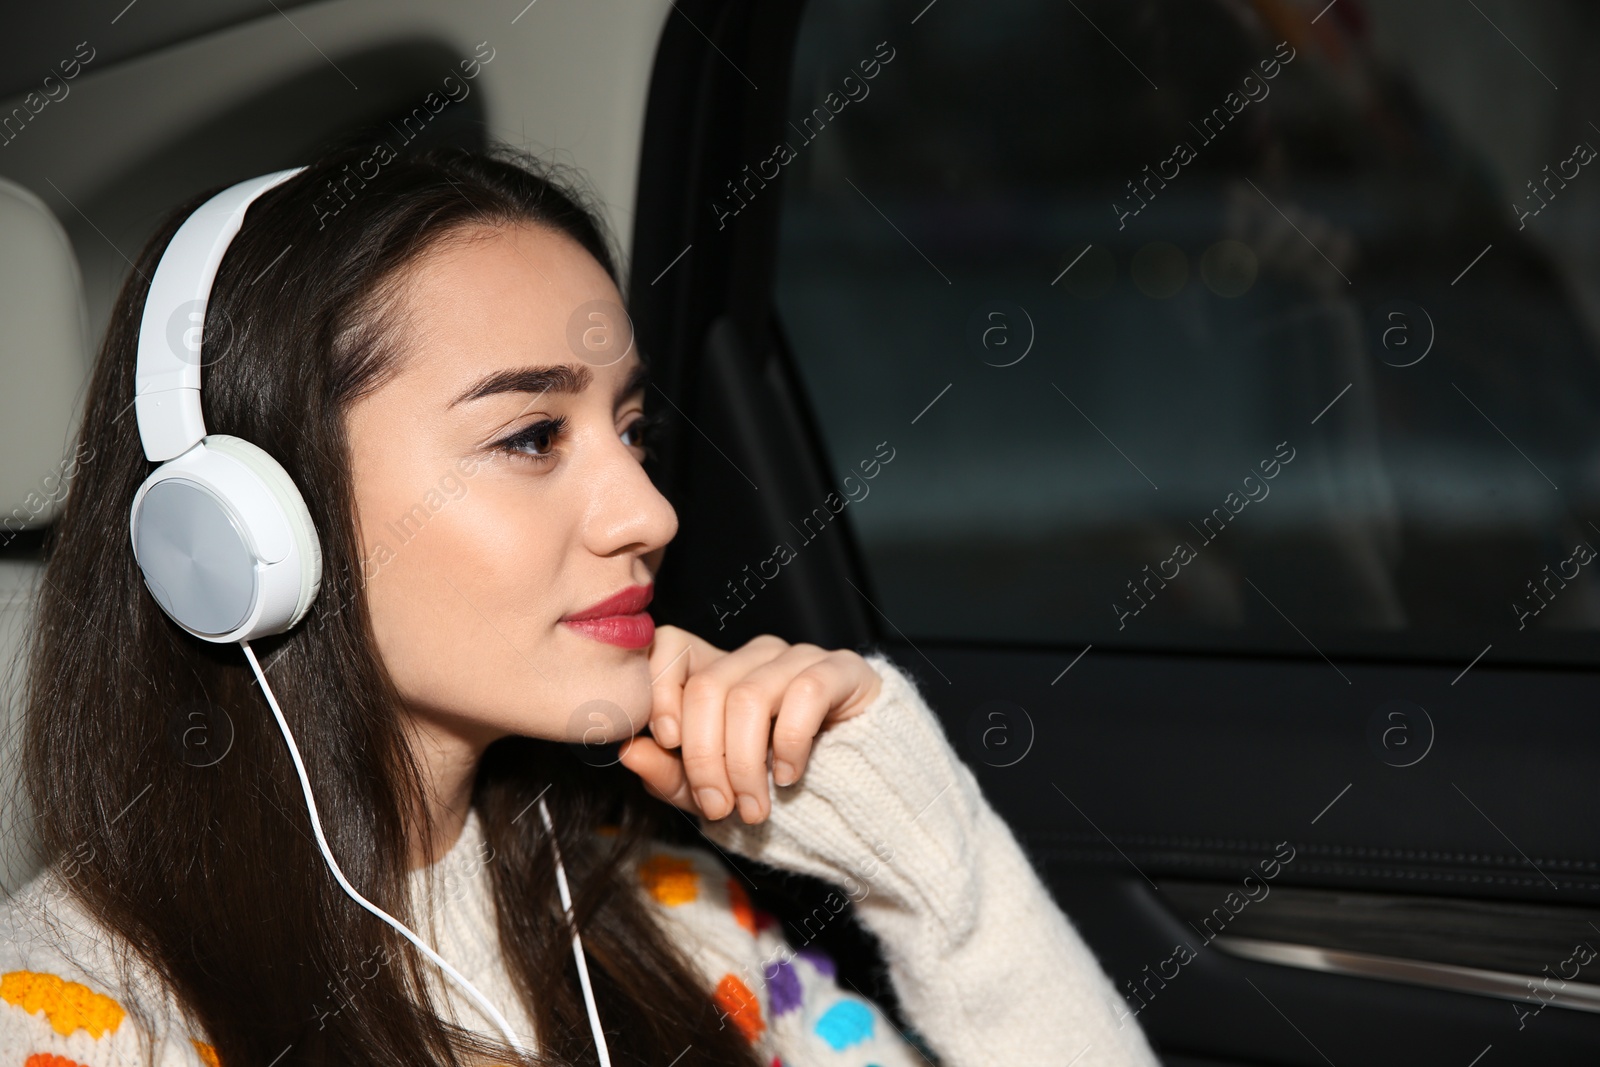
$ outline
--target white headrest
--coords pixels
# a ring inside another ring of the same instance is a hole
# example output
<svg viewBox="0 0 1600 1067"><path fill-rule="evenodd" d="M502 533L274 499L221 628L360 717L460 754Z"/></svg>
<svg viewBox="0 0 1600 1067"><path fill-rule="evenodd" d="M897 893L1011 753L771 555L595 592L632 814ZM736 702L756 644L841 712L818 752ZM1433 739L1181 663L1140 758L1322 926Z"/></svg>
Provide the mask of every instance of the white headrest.
<svg viewBox="0 0 1600 1067"><path fill-rule="evenodd" d="M17 530L43 526L54 518L76 465L73 450L84 388L92 361L87 312L78 263L67 233L42 200L24 187L0 177L0 546Z"/></svg>

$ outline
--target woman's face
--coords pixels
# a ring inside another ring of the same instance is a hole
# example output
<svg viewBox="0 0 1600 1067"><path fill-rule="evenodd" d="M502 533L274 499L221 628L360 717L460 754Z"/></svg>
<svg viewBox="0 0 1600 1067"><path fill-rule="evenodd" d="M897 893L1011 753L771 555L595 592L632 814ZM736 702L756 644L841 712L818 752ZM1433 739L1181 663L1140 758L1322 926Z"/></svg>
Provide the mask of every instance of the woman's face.
<svg viewBox="0 0 1600 1067"><path fill-rule="evenodd" d="M677 516L642 468L642 366L616 289L602 267L575 241L551 229L520 223L445 242L421 259L406 279L399 322L401 357L396 374L346 413L368 605L381 658L412 715L464 742L480 746L509 733L564 740L616 740L649 721L648 620L609 624L611 641L563 620L623 591L650 586L666 545L677 532Z"/></svg>

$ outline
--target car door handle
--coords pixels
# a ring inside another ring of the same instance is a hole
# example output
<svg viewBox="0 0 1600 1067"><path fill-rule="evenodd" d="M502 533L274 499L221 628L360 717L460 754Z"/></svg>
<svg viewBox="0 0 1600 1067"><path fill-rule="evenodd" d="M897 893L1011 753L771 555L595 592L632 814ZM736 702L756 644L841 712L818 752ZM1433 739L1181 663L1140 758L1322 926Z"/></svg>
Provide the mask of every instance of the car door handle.
<svg viewBox="0 0 1600 1067"><path fill-rule="evenodd" d="M1581 983L1549 974L1538 977L1493 970L1392 957L1383 955L1223 934L1213 939L1215 946L1235 956L1262 962L1328 973L1371 978L1431 988L1482 995L1600 1013L1600 985Z"/></svg>

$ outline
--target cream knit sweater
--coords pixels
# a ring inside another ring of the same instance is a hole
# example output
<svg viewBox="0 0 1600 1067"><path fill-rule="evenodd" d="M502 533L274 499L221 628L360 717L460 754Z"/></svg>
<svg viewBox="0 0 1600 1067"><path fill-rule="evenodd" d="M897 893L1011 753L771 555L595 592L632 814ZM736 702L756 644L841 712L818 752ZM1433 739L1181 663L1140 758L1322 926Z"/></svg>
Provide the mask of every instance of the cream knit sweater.
<svg viewBox="0 0 1600 1067"><path fill-rule="evenodd" d="M1010 830L990 807L912 680L882 654L867 657L884 681L881 695L860 715L822 731L801 781L774 789L770 819L752 826L732 817L700 824L715 847L823 879L838 887L790 942L774 918L752 905L741 880L711 849L653 845L636 869L641 892L658 907L662 922L701 968L724 1021L756 1045L763 1061L790 1067L890 1067L925 1064L920 1045L946 1067L1156 1067L1157 1062L1121 997L1040 881ZM138 997L163 1020L154 1067L218 1067L215 1053L138 961L119 949L117 936L90 921L49 869L0 906L0 1065L7 1067L147 1067L126 999ZM472 982L536 1048L536 1037L500 961L484 864L494 862L474 811L446 856L412 875L412 892L427 922L417 931ZM900 1034L877 1007L840 981L828 957L807 944L849 901L881 947L913 1034ZM452 1021L498 1036L490 1021L433 968L434 990ZM601 1012L607 1030L628 1025ZM333 998L318 1011L342 1010Z"/></svg>

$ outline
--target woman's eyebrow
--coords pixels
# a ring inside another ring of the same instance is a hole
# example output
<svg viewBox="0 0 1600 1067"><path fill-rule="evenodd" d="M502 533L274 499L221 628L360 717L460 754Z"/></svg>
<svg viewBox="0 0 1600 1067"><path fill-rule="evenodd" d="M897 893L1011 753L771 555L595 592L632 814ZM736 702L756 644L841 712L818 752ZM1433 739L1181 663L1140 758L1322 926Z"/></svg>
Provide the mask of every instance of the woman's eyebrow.
<svg viewBox="0 0 1600 1067"><path fill-rule="evenodd" d="M449 406L505 392L550 393L573 395L583 392L593 380L593 372L586 366L561 364L543 367L510 368L494 372L482 378L450 402ZM614 405L644 389L650 380L649 366L640 361L629 373L619 386L614 398Z"/></svg>
<svg viewBox="0 0 1600 1067"><path fill-rule="evenodd" d="M559 364L554 366L513 368L492 372L479 380L450 402L449 407L464 402L505 392L551 393L573 395L583 392L591 382L594 374L585 366Z"/></svg>

